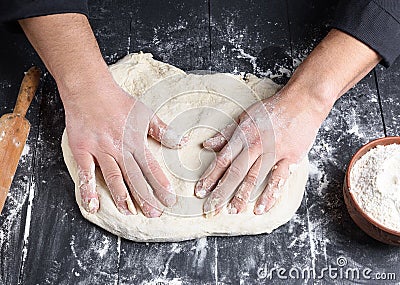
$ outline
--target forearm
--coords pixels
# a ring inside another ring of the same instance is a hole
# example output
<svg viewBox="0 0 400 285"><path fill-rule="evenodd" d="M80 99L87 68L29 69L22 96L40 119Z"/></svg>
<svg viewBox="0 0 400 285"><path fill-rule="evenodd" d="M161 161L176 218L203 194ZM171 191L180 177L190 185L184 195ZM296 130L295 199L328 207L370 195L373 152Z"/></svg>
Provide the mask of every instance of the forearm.
<svg viewBox="0 0 400 285"><path fill-rule="evenodd" d="M335 101L346 92L367 74L380 60L380 56L373 50L361 42L350 36L338 30L332 30L311 53L297 69L287 84L282 91L287 94L301 94L303 101L320 113L322 119L328 114Z"/></svg>
<svg viewBox="0 0 400 285"><path fill-rule="evenodd" d="M102 57L97 43L87 19L83 14L61 14L30 18L19 21L22 28L35 49L56 81L59 88L67 91L62 94L75 94L74 90L79 89L82 85L95 84L99 82L103 83L108 80L112 80L106 64Z"/></svg>

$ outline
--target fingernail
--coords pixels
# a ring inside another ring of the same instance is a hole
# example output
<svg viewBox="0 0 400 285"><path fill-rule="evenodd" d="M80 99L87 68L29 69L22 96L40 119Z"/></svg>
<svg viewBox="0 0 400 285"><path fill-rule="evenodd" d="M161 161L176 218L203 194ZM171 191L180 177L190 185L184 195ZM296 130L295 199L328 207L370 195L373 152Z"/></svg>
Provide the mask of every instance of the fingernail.
<svg viewBox="0 0 400 285"><path fill-rule="evenodd" d="M151 218L155 218L161 216L161 212L155 208L152 208L149 212L149 217Z"/></svg>
<svg viewBox="0 0 400 285"><path fill-rule="evenodd" d="M92 214L96 213L99 208L99 200L96 198L91 198L90 200L89 198L88 208L88 212Z"/></svg>
<svg viewBox="0 0 400 285"><path fill-rule="evenodd" d="M132 215L131 211L127 210L129 209L124 207L118 206L117 208L121 214L126 215Z"/></svg>
<svg viewBox="0 0 400 285"><path fill-rule="evenodd" d="M205 216L206 218L210 218L214 216L214 212L210 211L205 211Z"/></svg>
<svg viewBox="0 0 400 285"><path fill-rule="evenodd" d="M168 185L166 189L167 193L165 199L165 203L167 207L169 207L173 206L176 202L177 201L175 191L172 185Z"/></svg>
<svg viewBox="0 0 400 285"><path fill-rule="evenodd" d="M208 149L214 149L221 145L222 143L226 141L227 140L223 137L211 137L213 138L206 139L203 143L203 147L207 148Z"/></svg>
<svg viewBox="0 0 400 285"><path fill-rule="evenodd" d="M196 196L199 198L203 198L205 197L207 193L205 189L202 188L196 191Z"/></svg>
<svg viewBox="0 0 400 285"><path fill-rule="evenodd" d="M187 134L183 136L180 142L180 146L184 146L185 145L189 142L190 136L191 135Z"/></svg>
<svg viewBox="0 0 400 285"><path fill-rule="evenodd" d="M213 198L209 198L204 204L203 208L206 218L209 218L216 215L220 212L221 208L219 205L220 199L221 198L215 197L211 197Z"/></svg>
<svg viewBox="0 0 400 285"><path fill-rule="evenodd" d="M175 191L172 185L170 184L166 187L166 191L174 195L175 195Z"/></svg>
<svg viewBox="0 0 400 285"><path fill-rule="evenodd" d="M203 211L205 215L206 218L208 218L212 217L211 204L209 199L207 199L204 204L203 207Z"/></svg>
<svg viewBox="0 0 400 285"><path fill-rule="evenodd" d="M261 204L257 206L255 210L255 214L258 215L260 215L264 213L265 209L265 205Z"/></svg>
<svg viewBox="0 0 400 285"><path fill-rule="evenodd" d="M230 203L228 206L228 213L231 214L237 214L238 212L236 208Z"/></svg>
<svg viewBox="0 0 400 285"><path fill-rule="evenodd" d="M189 138L187 135L182 137L173 129L172 128L168 128L164 133L161 139L163 144L167 146L172 148L181 147L187 143L189 139Z"/></svg>
<svg viewBox="0 0 400 285"><path fill-rule="evenodd" d="M167 207L171 207L172 206L176 203L176 199L175 195L168 195L170 196L166 197L165 202Z"/></svg>
<svg viewBox="0 0 400 285"><path fill-rule="evenodd" d="M128 210L134 215L138 214L137 213L136 209L131 199L127 199L126 203L127 203Z"/></svg>
<svg viewBox="0 0 400 285"><path fill-rule="evenodd" d="M210 139L207 139L202 143L203 147L208 149L211 148L212 144L212 140L213 142L212 138L208 138Z"/></svg>

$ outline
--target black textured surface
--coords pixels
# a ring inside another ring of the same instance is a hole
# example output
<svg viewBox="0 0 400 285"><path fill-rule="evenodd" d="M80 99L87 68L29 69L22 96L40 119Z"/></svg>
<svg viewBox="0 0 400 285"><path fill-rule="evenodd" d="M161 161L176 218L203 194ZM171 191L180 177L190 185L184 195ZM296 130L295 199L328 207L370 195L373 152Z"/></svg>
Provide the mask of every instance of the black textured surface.
<svg viewBox="0 0 400 285"><path fill-rule="evenodd" d="M291 221L268 235L234 237L230 238L214 237L178 243L149 244L126 241L113 236L83 219L75 202L72 182L63 161L60 144L64 123L64 112L54 81L48 73L43 77L41 86L27 116L31 123L28 146L18 168L6 206L0 219L0 284L267 284L271 282L285 284L348 284L352 281L368 284L379 281L346 278L345 272L354 269L360 271L370 267L372 273L395 272L400 279L400 249L384 245L369 238L351 221L344 204L341 190L345 169L350 158L361 145L375 138L386 135L398 135L400 128L400 60L389 69L377 68L338 101L323 125L310 153L311 171L306 193L300 208ZM294 69L326 33L337 1L254 1L194 1L109 1L98 2L90 1L91 23L106 61L111 64L131 52L152 52L155 58L188 70L210 70L220 72L250 72L262 76L281 75L273 80L284 84ZM22 34L11 34L1 28L0 63L0 114L10 112L13 108L22 75L33 64L43 66ZM341 277L329 276L327 270L323 278L297 278L280 279L276 270L281 267L294 274L298 271L315 271L317 276L330 266L343 273ZM392 284L396 282L386 280L380 284ZM345 266L339 266L337 261L346 261Z"/></svg>

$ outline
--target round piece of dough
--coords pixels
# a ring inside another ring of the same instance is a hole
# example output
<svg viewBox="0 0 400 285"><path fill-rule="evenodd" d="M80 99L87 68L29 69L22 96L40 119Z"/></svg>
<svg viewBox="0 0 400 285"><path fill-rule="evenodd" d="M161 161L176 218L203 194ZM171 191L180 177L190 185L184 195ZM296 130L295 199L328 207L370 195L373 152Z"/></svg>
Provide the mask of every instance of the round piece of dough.
<svg viewBox="0 0 400 285"><path fill-rule="evenodd" d="M160 218L146 218L139 210L137 215L123 215L116 208L99 169L96 169L96 183L100 201L100 210L94 214L87 213L82 206L77 180L77 167L68 145L68 139L64 131L62 141L62 150L67 167L74 182L76 199L82 214L85 218L112 233L130 240L142 242L158 242L186 240L206 236L250 235L268 233L290 220L300 205L304 192L308 176L308 159L304 159L296 168L291 169L291 175L285 184L283 193L273 208L265 215L254 215L253 211L255 200L254 196L243 213L230 215L225 207L218 215L206 218L202 213L203 200L194 197L194 185L215 157L213 152L205 150L201 147L201 143L238 117L240 113L256 101L273 95L280 87L268 79L261 79L249 74L244 78L228 74L208 74L202 75L188 74L173 66L154 60L151 54L130 54L115 64L110 66L110 70L118 84L127 92L135 96L155 111L158 116L181 133L190 132L189 144L178 150L170 150L149 138L148 142L151 150L171 182L177 194L177 203L171 208L165 210ZM265 181L258 189L265 186Z"/></svg>

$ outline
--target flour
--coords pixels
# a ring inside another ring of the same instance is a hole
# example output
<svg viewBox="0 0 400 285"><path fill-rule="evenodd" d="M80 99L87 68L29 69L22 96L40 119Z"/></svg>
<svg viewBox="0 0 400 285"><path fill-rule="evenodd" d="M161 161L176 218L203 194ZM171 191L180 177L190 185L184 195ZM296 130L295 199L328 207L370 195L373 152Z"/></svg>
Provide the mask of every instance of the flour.
<svg viewBox="0 0 400 285"><path fill-rule="evenodd" d="M392 144L385 146L379 145L369 151L356 162L350 174L350 190L359 206L364 210L367 215L389 229L400 231L400 144Z"/></svg>

